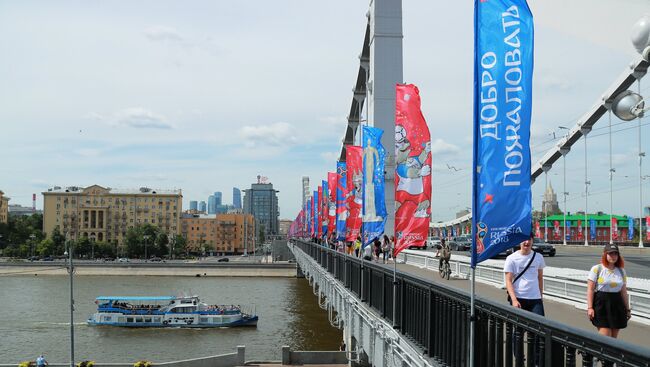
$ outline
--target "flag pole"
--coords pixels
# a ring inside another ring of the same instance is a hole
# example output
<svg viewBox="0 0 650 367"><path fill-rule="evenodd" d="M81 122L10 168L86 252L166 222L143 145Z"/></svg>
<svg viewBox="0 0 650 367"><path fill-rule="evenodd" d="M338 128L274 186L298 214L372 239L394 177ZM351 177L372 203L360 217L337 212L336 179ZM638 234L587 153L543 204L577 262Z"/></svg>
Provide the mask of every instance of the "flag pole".
<svg viewBox="0 0 650 367"><path fill-rule="evenodd" d="M393 269L393 297L392 304L393 312L392 323L393 328L397 328L396 317L397 313L396 312L396 299L397 291L396 270L396 245L397 244L393 243L393 260L394 264Z"/></svg>

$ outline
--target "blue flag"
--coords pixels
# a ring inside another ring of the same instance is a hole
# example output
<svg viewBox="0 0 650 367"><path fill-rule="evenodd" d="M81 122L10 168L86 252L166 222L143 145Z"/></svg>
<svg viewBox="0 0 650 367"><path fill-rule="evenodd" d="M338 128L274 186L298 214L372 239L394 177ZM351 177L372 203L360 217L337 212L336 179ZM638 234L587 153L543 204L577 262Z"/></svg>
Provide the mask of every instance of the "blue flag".
<svg viewBox="0 0 650 367"><path fill-rule="evenodd" d="M311 214L311 199L309 198L306 202L306 207L307 209L305 213L306 221L306 237L307 237L311 236L312 230L312 222L313 218Z"/></svg>
<svg viewBox="0 0 650 367"><path fill-rule="evenodd" d="M363 130L362 134L363 140L363 215L362 238L364 247L375 239L380 238L384 231L387 213L385 204L384 183L385 159L386 153L384 148L381 143L382 130L378 128L367 126L363 126Z"/></svg>
<svg viewBox="0 0 650 367"><path fill-rule="evenodd" d="M596 223L595 219L591 218L589 222L590 232L590 238L591 240L595 240L596 238Z"/></svg>
<svg viewBox="0 0 650 367"><path fill-rule="evenodd" d="M530 238L532 228L531 167L530 148L529 143L532 102L533 48L533 18L525 0L497 0L481 1L475 0L474 100L473 195L473 240L471 266L487 259Z"/></svg>
<svg viewBox="0 0 650 367"><path fill-rule="evenodd" d="M632 240L634 236L634 218L629 216L628 217L628 240Z"/></svg>
<svg viewBox="0 0 650 367"><path fill-rule="evenodd" d="M571 227L570 222L568 219L567 221L565 221L566 235L566 239L568 242L571 238Z"/></svg>
<svg viewBox="0 0 650 367"><path fill-rule="evenodd" d="M318 233L319 231L319 199L318 190L314 190L313 193L312 214L313 214L312 223L312 225L314 229L314 237L319 237Z"/></svg>
<svg viewBox="0 0 650 367"><path fill-rule="evenodd" d="M337 162L337 176L336 199L336 225L337 239L340 241L344 241L346 236L346 222L348 215L348 210L346 200L347 191L346 188L347 183L346 166L346 162Z"/></svg>

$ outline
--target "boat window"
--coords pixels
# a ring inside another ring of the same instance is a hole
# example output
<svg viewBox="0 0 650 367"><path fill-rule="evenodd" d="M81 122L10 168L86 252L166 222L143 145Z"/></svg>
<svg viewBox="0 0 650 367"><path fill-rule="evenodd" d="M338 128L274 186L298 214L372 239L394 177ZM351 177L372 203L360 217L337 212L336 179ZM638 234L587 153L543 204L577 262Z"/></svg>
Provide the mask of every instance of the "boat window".
<svg viewBox="0 0 650 367"><path fill-rule="evenodd" d="M131 317L127 317L127 322L133 322L133 318Z"/></svg>
<svg viewBox="0 0 650 367"><path fill-rule="evenodd" d="M146 318L145 317L144 322L151 322L151 318Z"/></svg>
<svg viewBox="0 0 650 367"><path fill-rule="evenodd" d="M136 317L135 321L138 322L143 322L143 318L141 317Z"/></svg>
<svg viewBox="0 0 650 367"><path fill-rule="evenodd" d="M123 323L125 322L125 318L123 317L119 317L118 320L119 323Z"/></svg>
<svg viewBox="0 0 650 367"><path fill-rule="evenodd" d="M154 317L153 320L153 322L158 323L160 322L160 317Z"/></svg>
<svg viewBox="0 0 650 367"><path fill-rule="evenodd" d="M112 321L112 316L104 316L104 321L108 321L106 322Z"/></svg>
<svg viewBox="0 0 650 367"><path fill-rule="evenodd" d="M208 323L208 318L206 317L201 317L199 320L200 323Z"/></svg>

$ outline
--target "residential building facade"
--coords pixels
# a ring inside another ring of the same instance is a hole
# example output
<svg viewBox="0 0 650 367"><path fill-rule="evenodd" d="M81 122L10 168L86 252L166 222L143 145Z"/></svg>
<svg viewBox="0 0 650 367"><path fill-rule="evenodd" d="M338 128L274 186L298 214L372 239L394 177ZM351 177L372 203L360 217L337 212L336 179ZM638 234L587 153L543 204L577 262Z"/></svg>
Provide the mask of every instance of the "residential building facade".
<svg viewBox="0 0 650 367"><path fill-rule="evenodd" d="M8 217L8 211L9 203L10 198L5 196L4 192L0 190L0 223L7 223Z"/></svg>
<svg viewBox="0 0 650 367"><path fill-rule="evenodd" d="M201 215L188 213L183 215L181 221L181 234L186 238L188 250L194 253L216 253L239 254L252 251L254 247L255 227L255 221L252 215L238 214L233 214Z"/></svg>
<svg viewBox="0 0 650 367"><path fill-rule="evenodd" d="M72 241L84 237L97 241L102 241L122 245L128 230L138 225L149 224L159 227L163 232L169 235L176 235L181 233L180 216L182 208L182 190L157 190L144 187L133 190L123 190L108 188L97 185L86 187L77 187L73 186L64 188L56 186L42 193L44 198L43 230L49 237L56 227Z"/></svg>
<svg viewBox="0 0 650 367"><path fill-rule="evenodd" d="M266 236L279 234L279 210L277 193L280 191L274 191L272 183L257 183L251 185L250 189L244 190L245 194L244 199L244 213L253 215L260 226L263 226L264 232Z"/></svg>

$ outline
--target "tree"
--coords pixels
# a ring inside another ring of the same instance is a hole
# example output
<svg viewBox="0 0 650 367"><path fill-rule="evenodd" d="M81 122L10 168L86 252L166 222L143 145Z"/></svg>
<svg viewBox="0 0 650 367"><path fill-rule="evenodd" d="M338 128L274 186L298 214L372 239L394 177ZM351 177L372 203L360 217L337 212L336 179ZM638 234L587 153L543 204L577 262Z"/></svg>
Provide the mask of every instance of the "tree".
<svg viewBox="0 0 650 367"><path fill-rule="evenodd" d="M53 254L63 254L65 250L65 242L66 238L65 237L60 231L58 227L55 227L54 231L52 232L51 239L53 242L54 250Z"/></svg>
<svg viewBox="0 0 650 367"><path fill-rule="evenodd" d="M186 255L187 255L187 243L186 238L180 235L175 235L173 243L173 256Z"/></svg>
<svg viewBox="0 0 650 367"><path fill-rule="evenodd" d="M265 228L263 224L260 224L258 228L259 228L258 233L258 237L259 243L264 243L265 241Z"/></svg>
<svg viewBox="0 0 650 367"><path fill-rule="evenodd" d="M161 231L158 227L150 224L142 224L129 229L126 236L125 242L129 256L134 257L143 257L145 252L145 241L147 248L147 256L154 254L159 254L161 250L157 243L158 238ZM145 240L144 235L148 236L146 242ZM167 251L166 244L163 250Z"/></svg>
<svg viewBox="0 0 650 367"><path fill-rule="evenodd" d="M90 255L92 246L90 241L87 237L83 237L73 243L74 253L77 257L91 256Z"/></svg>
<svg viewBox="0 0 650 367"><path fill-rule="evenodd" d="M159 232L155 242L156 247L155 250L156 250L155 254L160 257L169 255L169 249L168 247L169 239L166 233Z"/></svg>
<svg viewBox="0 0 650 367"><path fill-rule="evenodd" d="M56 247L54 241L48 238L43 240L37 245L36 250L37 253L42 256L45 255L56 255Z"/></svg>

